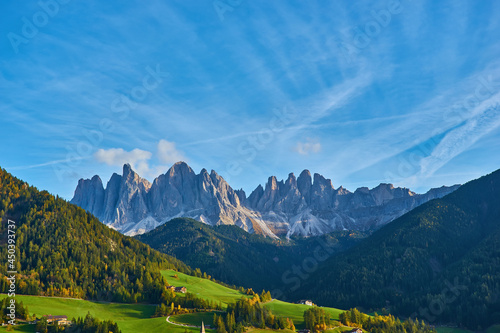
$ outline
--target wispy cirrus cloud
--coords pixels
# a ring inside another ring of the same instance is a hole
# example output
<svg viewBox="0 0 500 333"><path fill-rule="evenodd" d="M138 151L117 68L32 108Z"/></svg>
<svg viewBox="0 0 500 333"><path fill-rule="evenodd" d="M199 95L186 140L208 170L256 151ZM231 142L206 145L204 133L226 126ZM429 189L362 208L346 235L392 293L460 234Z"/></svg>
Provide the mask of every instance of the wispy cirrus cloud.
<svg viewBox="0 0 500 333"><path fill-rule="evenodd" d="M427 186L431 178L443 172L458 173L449 166L478 146L483 151L494 151L483 140L482 132L494 138L499 136L493 109L470 109L457 119L444 119L443 114L475 89L474 78L482 75L499 77L494 63L499 57L500 4L493 2L455 1L427 2L401 1L402 9L377 35L368 36L371 42L347 62L338 46L339 42L352 43L355 34L364 30L367 22L375 22L372 11L386 10L388 4L361 0L356 2L247 2L235 8L224 22L220 22L210 2L197 4L153 0L116 5L113 1L88 4L72 2L17 55L7 54L0 66L0 87L5 95L0 105L3 120L0 124L2 134L16 141L16 145L0 145L1 163L29 171L20 175L39 186L57 192L71 193L74 183L54 181L51 166L66 162L65 157L89 142L83 131L100 130L100 121L106 118L113 122L114 130L104 132L100 142L92 146L91 158L74 164L70 169L81 176L117 170L116 166L126 160L150 175L160 172L176 160L189 158L191 166L211 168L223 172L227 164L241 158L237 148L241 143L269 128L274 109L291 108L297 116L264 145L259 142L256 156L241 175L232 179L231 184L252 190L255 183L273 173L283 175L306 168L325 174L344 184L383 180L386 169L398 167L398 159L435 137L432 147L419 155L413 175L423 168L418 181ZM131 98L131 89L140 85L145 73L144 68L157 64L169 74L158 88L141 101ZM19 18L33 13L33 5L9 6L13 13L0 24L7 31L19 28ZM137 105L126 118L114 113L110 105L117 96L125 96ZM477 170L490 171L498 160L491 154L483 157ZM314 154L315 145L307 140L316 137L322 149ZM159 141L166 134L176 142ZM100 149L100 163L93 154ZM411 180L402 175L402 182Z"/></svg>
<svg viewBox="0 0 500 333"><path fill-rule="evenodd" d="M451 161L455 157L459 155L474 145L480 139L496 129L500 126L500 93L482 104L483 111L467 120L460 126L448 132L434 149L431 154L420 161L420 171L417 177L426 178L432 176L438 170Z"/></svg>
<svg viewBox="0 0 500 333"><path fill-rule="evenodd" d="M375 131L370 131L370 136L362 136L348 145L349 149L343 151L340 157L350 159L356 167L350 174L358 176L366 171L376 169L385 163L389 167L391 178L384 181L396 182L400 185L409 186L416 186L420 184L439 180L432 176L456 157L466 152L483 137L498 129L499 125L498 119L499 89L500 66L498 62L494 62L487 68L457 82L452 86L440 91L437 96L428 100L414 108L413 112L381 124ZM394 138L401 138L397 142ZM362 156L364 160L358 158Z"/></svg>

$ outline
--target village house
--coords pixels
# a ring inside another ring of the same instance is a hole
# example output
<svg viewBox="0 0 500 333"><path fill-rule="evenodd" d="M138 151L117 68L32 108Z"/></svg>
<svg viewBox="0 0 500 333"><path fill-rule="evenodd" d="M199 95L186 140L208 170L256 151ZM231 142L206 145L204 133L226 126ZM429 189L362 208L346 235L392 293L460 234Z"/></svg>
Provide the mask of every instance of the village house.
<svg viewBox="0 0 500 333"><path fill-rule="evenodd" d="M313 306L313 302L310 300L301 300L297 303L300 304L302 304L310 306Z"/></svg>
<svg viewBox="0 0 500 333"><path fill-rule="evenodd" d="M363 332L362 330L358 328L355 328L347 332L350 333L363 333Z"/></svg>
<svg viewBox="0 0 500 333"><path fill-rule="evenodd" d="M175 292L186 293L187 291L186 287L175 287Z"/></svg>
<svg viewBox="0 0 500 333"><path fill-rule="evenodd" d="M68 320L67 316L63 315L56 316L50 315L44 315L43 318L44 316L47 320L47 323L50 324L55 324L63 326L70 325L71 325L72 321Z"/></svg>
<svg viewBox="0 0 500 333"><path fill-rule="evenodd" d="M60 320L59 321L58 319L57 324L63 326L67 326L72 324L72 321L71 321L67 319L62 319Z"/></svg>

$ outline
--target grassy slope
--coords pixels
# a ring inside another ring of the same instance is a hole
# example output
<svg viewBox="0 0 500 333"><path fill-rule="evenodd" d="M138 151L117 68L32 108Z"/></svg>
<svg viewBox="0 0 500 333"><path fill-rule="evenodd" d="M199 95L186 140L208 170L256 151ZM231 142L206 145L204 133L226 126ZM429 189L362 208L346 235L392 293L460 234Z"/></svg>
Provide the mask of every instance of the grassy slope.
<svg viewBox="0 0 500 333"><path fill-rule="evenodd" d="M274 314L290 318L294 321L295 326L298 328L305 328L304 326L303 315L304 311L310 308L310 306L297 304L288 303L277 300L274 300L266 304L266 305ZM331 314L331 319L338 320L339 315L343 310L332 308L326 308L325 306L324 310Z"/></svg>
<svg viewBox="0 0 500 333"><path fill-rule="evenodd" d="M39 316L44 314L61 315L66 315L70 318L85 316L88 312L102 320L113 320L117 322L123 333L134 332L162 332L183 333L186 327L175 326L166 322L164 317L160 318L150 318L154 311L154 305L124 304L97 302L73 299L64 299L60 298L17 295L17 299L28 305L30 313ZM292 318L298 329L303 326L302 313L308 306L287 303L275 300L266 304L275 314ZM199 325L201 320L210 325L213 317L213 313L196 313L184 315L172 316L170 321L195 325ZM446 328L438 328L438 333L472 333L464 330ZM15 328L16 332L34 332L32 325L22 325ZM341 310L329 308L324 309L332 314L332 318L337 319ZM493 333L500 332L500 325L489 329L486 333ZM270 330L255 329L248 331L253 333L264 332L270 332ZM330 330L327 332L341 332L348 328ZM200 332L195 328L187 328L189 332ZM5 331L6 327L0 327L0 332ZM6 295L0 295L1 300ZM206 332L215 332L210 329ZM289 331L279 331L284 333Z"/></svg>
<svg viewBox="0 0 500 333"><path fill-rule="evenodd" d="M172 325L166 322L164 318L150 318L154 311L154 306L150 305L130 304L104 303L81 300L31 296L23 296L19 295L15 298L27 305L31 314L35 313L38 316L45 314L60 315L65 315L69 318L78 317L83 317L89 312L94 316L102 320L111 320L116 321L123 333L134 332L162 332L183 333L186 328ZM32 327L20 327L22 331L33 332ZM188 332L199 332L199 329L192 328L188 328ZM0 299L5 297L5 295L1 295ZM0 328L0 331L5 330L5 328Z"/></svg>
<svg viewBox="0 0 500 333"><path fill-rule="evenodd" d="M207 325L212 325L213 320L214 312L202 312L198 313L192 313L180 315L175 315L170 317L170 321L175 323L191 325L199 326L202 321Z"/></svg>
<svg viewBox="0 0 500 333"><path fill-rule="evenodd" d="M185 286L188 291L209 300L222 301L223 305L234 302L243 296L247 296L238 291L228 288L206 279L202 279L170 270L166 270L161 273L167 280L169 284L176 286ZM297 328L303 328L303 312L311 307L304 305L288 303L277 300L273 300L265 305L272 310L275 315L292 318ZM331 308L323 308L332 315L330 317L338 321L338 317L342 310ZM177 273L178 279L172 277Z"/></svg>
<svg viewBox="0 0 500 333"><path fill-rule="evenodd" d="M182 286L186 287L188 292L195 294L199 297L209 300L217 302L221 301L224 307L229 303L232 303L246 295L238 291L221 285L207 279L204 279L188 275L171 270L160 271L169 284L177 287ZM173 277L176 273L178 277L177 279Z"/></svg>
<svg viewBox="0 0 500 333"><path fill-rule="evenodd" d="M116 322L124 333L141 331L160 332L168 327L168 332L184 332L185 328L171 325L165 322L165 318L150 318L156 308L152 305L109 303L70 299L17 295L16 299L27 305L31 314L35 313L39 316L44 314L61 315L66 315L70 318L77 317L84 317L88 312L102 320L110 319ZM188 291L194 293L203 298L217 301L221 300L224 305L234 302L245 295L236 290L225 287L209 280L186 275L182 273L169 270L165 270L161 272L171 285L186 287ZM293 304L275 300L266 304L275 314L293 319L298 328L303 328L303 312L309 307L305 305ZM185 315L173 316L171 320L175 322L199 325L202 320L208 324L212 323L213 313L196 313ZM332 314L332 318L337 319L341 310L330 308L324 308ZM173 278L176 273L179 279ZM261 332L261 330L255 330L251 332ZM1 294L0 299L6 296ZM180 298L183 294L178 294ZM187 328L192 331L197 330Z"/></svg>
<svg viewBox="0 0 500 333"><path fill-rule="evenodd" d="M164 317L158 318L150 318L154 311L154 306L150 305L105 303L73 299L65 299L48 297L28 296L17 295L17 300L22 302L27 305L31 314L35 313L38 316L45 314L60 315L66 315L70 318L75 317L83 317L89 312L94 316L102 320L113 320L117 322L123 333L134 332L162 332L183 333L186 328L190 332L199 332L199 329L195 328L182 327L172 325L166 322ZM195 313L183 315L172 316L171 321L193 325L199 325L201 320L210 325L213 317L213 313ZM296 316L301 311L303 306L279 302L276 307L276 314ZM16 331L25 332L33 332L33 326L23 326L16 327ZM265 332L271 332L271 330L265 330L256 329L247 331L252 333ZM5 327L0 327L0 332L5 331ZM6 295L0 295L1 300ZM278 332L291 332L282 330ZM206 332L214 332L211 329Z"/></svg>
<svg viewBox="0 0 500 333"><path fill-rule="evenodd" d="M258 333L265 332L263 333L276 332L287 333L291 333L294 331L286 330L277 330L279 331L271 330L263 330L259 328L253 328L255 329L250 329L246 332L249 333Z"/></svg>

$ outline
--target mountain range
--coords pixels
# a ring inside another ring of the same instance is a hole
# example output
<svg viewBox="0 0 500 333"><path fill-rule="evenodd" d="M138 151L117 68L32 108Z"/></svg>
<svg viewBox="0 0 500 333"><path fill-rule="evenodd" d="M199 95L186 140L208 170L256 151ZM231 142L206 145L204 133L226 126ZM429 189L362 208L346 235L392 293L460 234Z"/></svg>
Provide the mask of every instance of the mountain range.
<svg viewBox="0 0 500 333"><path fill-rule="evenodd" d="M352 193L341 186L335 190L331 180L316 173L312 176L308 170L302 171L297 179L291 172L286 180L278 181L275 176L270 176L265 186L259 185L248 197L243 190L233 190L229 184L213 170L209 173L205 168L197 175L185 162L176 162L166 173L159 176L151 183L137 174L128 163L124 165L122 176L114 173L104 188L101 178L97 175L89 179L80 179L71 202L85 209L97 217L105 224L127 235L135 235L145 233L174 218L181 217L189 217L210 225L235 225L249 232L276 238L280 236L315 236L339 230L366 230L377 229L427 201L445 196L457 189L459 185L431 189L426 194L417 194L408 189L383 183L372 189L363 186Z"/></svg>

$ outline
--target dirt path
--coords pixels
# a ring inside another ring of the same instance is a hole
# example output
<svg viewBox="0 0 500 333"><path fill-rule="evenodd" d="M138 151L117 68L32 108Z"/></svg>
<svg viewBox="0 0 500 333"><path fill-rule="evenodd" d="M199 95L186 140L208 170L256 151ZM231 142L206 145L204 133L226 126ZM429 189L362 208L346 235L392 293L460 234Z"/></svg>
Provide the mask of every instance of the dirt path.
<svg viewBox="0 0 500 333"><path fill-rule="evenodd" d="M171 324L173 325L185 327L200 328L202 327L200 326L191 325L185 324L181 324L170 321L170 317L172 316L167 316L166 321Z"/></svg>

